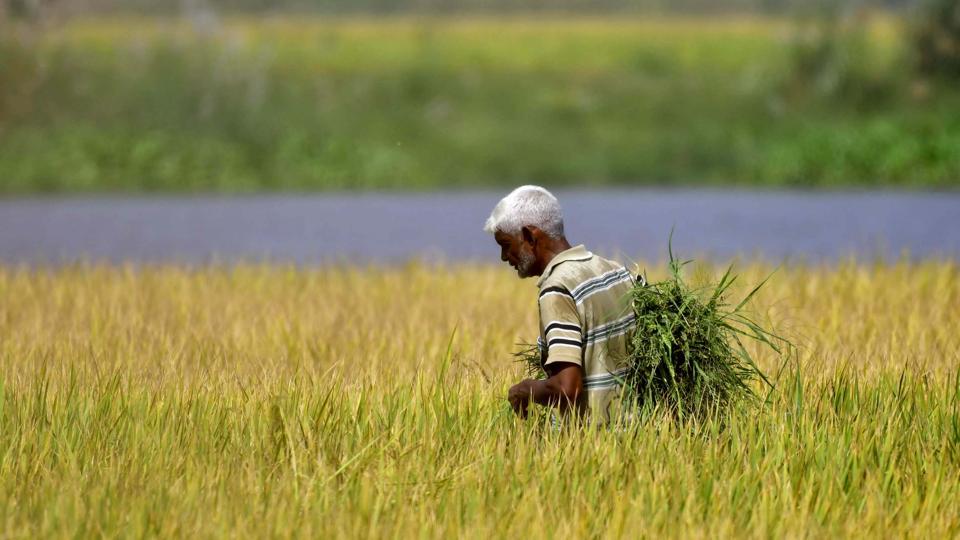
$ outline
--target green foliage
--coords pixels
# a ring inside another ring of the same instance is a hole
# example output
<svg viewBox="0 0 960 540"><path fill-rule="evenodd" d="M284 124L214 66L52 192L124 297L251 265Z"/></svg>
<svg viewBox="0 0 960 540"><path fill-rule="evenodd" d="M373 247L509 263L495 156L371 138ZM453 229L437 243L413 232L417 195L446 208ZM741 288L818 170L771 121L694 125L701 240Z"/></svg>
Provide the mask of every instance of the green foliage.
<svg viewBox="0 0 960 540"><path fill-rule="evenodd" d="M725 294L736 279L729 269L716 284L693 288L683 280L682 269L690 261L682 262L674 258L671 249L669 278L652 284L639 283L633 288L632 305L637 317L637 326L632 337L632 354L626 383L642 405L652 405L684 415L702 416L723 409L740 400L754 396L751 385L756 379L768 382L743 344L743 340L752 339L767 345L779 354L786 341L762 327L745 314L744 308L764 282L754 288L742 301L732 308L724 302Z"/></svg>
<svg viewBox="0 0 960 540"><path fill-rule="evenodd" d="M917 69L921 74L945 77L951 79L960 78L960 0L922 0L912 25L911 36Z"/></svg>
<svg viewBox="0 0 960 540"><path fill-rule="evenodd" d="M872 13L865 11L854 10L853 6L838 0L828 0L813 3L800 13L795 20L789 45L787 68L784 74L782 91L787 99L796 100L811 99L837 103L874 111L888 105L899 93L905 81L899 59L884 48L871 34Z"/></svg>
<svg viewBox="0 0 960 540"><path fill-rule="evenodd" d="M544 369L543 360L543 355L540 347L536 344L521 343L518 351L514 353L514 357L528 376L534 379L545 379L547 375Z"/></svg>
<svg viewBox="0 0 960 540"><path fill-rule="evenodd" d="M946 89L919 103L900 96L893 53L861 55L840 46L820 60L795 60L778 39L784 20L710 23L696 19L596 21L460 20L226 22L210 35L174 24L147 20L73 23L49 34L22 39L2 31L0 41L0 193L131 191L405 190L515 185L524 182L564 186L731 184L773 186L955 186L960 176L960 155L951 150L960 136L960 97ZM867 51L897 48L881 37L863 35L857 42Z"/></svg>

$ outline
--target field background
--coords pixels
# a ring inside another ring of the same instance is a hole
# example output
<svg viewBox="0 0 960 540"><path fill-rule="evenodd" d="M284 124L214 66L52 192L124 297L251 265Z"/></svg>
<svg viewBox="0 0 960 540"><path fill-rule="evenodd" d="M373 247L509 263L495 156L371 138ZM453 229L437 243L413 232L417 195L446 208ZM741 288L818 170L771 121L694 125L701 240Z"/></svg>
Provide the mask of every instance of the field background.
<svg viewBox="0 0 960 540"><path fill-rule="evenodd" d="M955 67L944 63L943 73L920 68L914 12L836 2L827 15L797 9L749 10L736 3L719 13L626 10L622 2L592 13L511 13L472 9L442 13L430 2L393 10L347 10L335 1L322 10L264 12L200 9L144 14L144 5L138 10L90 9L35 24L11 17L0 28L0 194L119 192L224 192L468 188L538 183L552 186L661 185L716 185L812 187L880 186L954 188L960 176L960 102Z"/></svg>
<svg viewBox="0 0 960 540"><path fill-rule="evenodd" d="M491 267L453 266L440 273L431 267L301 269L277 266L194 267L73 266L50 269L0 268L0 533L12 537L136 536L491 537L888 536L948 537L960 534L960 361L960 270L954 262L866 264L849 262L834 266L798 266L780 270L751 306L758 318L771 321L798 346L785 360L763 353L760 363L778 381L767 405L701 423L677 423L655 415L623 431L556 433L541 423L516 421L502 396L522 371L509 354L536 334L533 284ZM762 264L746 264L732 300L772 269ZM715 279L720 268L700 267L693 280Z"/></svg>
<svg viewBox="0 0 960 540"><path fill-rule="evenodd" d="M750 305L754 315L796 344L781 356L755 351L776 388L757 388L764 401L700 421L671 419L655 411L622 429L557 432L544 416L520 423L503 397L523 371L510 354L536 337L536 287L500 267L456 263L328 266L147 264L139 262L19 266L0 252L0 537L480 537L960 537L960 270L953 259L785 264ZM96 222L83 197L168 194L475 189L502 191L523 183L586 189L617 185L861 189L957 189L960 175L960 26L960 1L626 0L181 0L0 0L0 198L62 197L69 226L122 228L134 249L155 230L133 230L120 214ZM146 256L171 257L195 235L237 235L215 209L201 227L177 212L190 198L168 198L169 221L187 222L188 234ZM23 254L59 229L15 223L4 248ZM744 261L731 301L775 269L765 263ZM862 216L837 233L838 245L856 246L872 234ZM779 215L766 213L771 233L798 238ZM252 211L247 218L268 238L283 231ZM717 278L723 268L705 265L690 273L695 283ZM449 223L431 223L418 241L429 247ZM323 233L295 240L326 250ZM654 280L666 264L646 261ZM376 235L398 234L377 222Z"/></svg>

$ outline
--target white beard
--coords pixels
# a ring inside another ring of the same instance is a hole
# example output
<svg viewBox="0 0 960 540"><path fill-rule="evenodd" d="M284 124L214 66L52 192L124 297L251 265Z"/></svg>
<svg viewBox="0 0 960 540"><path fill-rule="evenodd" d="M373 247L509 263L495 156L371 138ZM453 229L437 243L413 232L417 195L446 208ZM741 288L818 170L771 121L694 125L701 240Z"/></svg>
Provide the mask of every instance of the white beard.
<svg viewBox="0 0 960 540"><path fill-rule="evenodd" d="M517 268L518 275L522 278L529 277L533 266L536 261L536 259L532 252L524 251L520 253Z"/></svg>

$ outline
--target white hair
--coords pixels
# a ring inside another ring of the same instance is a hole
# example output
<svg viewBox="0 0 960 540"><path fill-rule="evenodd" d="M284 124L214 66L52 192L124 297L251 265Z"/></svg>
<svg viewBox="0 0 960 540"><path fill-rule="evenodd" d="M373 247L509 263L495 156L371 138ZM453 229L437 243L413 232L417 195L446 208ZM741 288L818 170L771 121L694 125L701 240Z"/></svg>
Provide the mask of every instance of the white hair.
<svg viewBox="0 0 960 540"><path fill-rule="evenodd" d="M492 235L498 231L514 235L519 234L523 226L534 226L542 230L549 236L556 239L564 237L562 212L558 200L548 191L542 187L531 185L526 185L517 188L501 200L494 208L483 229Z"/></svg>

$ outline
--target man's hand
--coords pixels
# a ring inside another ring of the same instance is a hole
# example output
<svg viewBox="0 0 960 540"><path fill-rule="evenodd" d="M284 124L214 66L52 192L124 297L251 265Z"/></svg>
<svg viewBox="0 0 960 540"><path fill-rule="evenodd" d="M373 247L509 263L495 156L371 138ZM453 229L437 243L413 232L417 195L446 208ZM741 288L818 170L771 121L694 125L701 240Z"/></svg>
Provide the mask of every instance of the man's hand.
<svg viewBox="0 0 960 540"><path fill-rule="evenodd" d="M558 363L547 366L549 377L544 380L524 380L510 388L507 398L515 412L523 419L527 416L530 401L543 405L559 407L561 411L578 404L583 388L582 370L579 365L568 363Z"/></svg>
<svg viewBox="0 0 960 540"><path fill-rule="evenodd" d="M532 385L535 381L529 379L520 382L509 389L507 398L515 413L522 418L526 418L528 411L528 407L533 395Z"/></svg>

